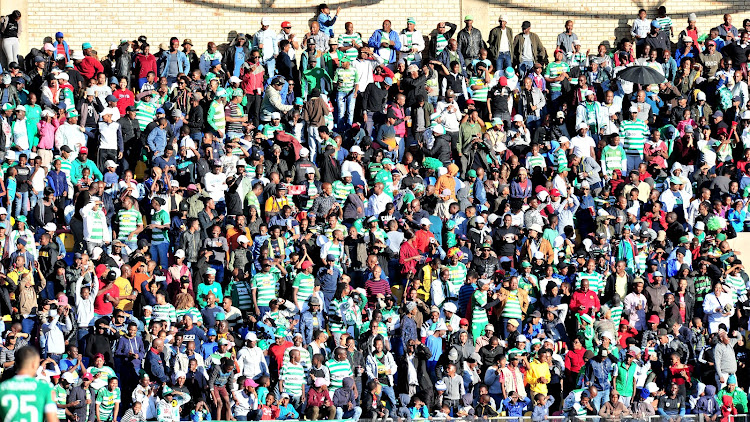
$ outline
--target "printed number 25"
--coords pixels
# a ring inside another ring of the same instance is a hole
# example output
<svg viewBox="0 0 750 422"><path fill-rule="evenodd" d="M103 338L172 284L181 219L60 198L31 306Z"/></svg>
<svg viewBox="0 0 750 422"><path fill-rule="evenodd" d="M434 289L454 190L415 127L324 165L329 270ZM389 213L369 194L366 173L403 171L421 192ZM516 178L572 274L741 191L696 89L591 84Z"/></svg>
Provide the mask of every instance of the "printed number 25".
<svg viewBox="0 0 750 422"><path fill-rule="evenodd" d="M1 403L2 407L7 409L7 413L4 419L4 422L36 422L39 420L38 410L34 405L36 398L34 395L30 395L21 395L20 397L9 395L4 396ZM16 416L19 412L20 409L20 414L17 419Z"/></svg>

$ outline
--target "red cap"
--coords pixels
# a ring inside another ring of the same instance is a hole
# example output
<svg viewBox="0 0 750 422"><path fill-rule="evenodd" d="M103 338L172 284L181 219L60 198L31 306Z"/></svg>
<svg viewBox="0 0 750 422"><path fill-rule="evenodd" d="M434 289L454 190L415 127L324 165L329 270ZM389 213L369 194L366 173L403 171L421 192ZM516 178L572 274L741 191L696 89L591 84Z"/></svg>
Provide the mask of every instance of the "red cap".
<svg viewBox="0 0 750 422"><path fill-rule="evenodd" d="M468 325L469 323L468 319L464 318L462 318L459 323L459 325Z"/></svg>
<svg viewBox="0 0 750 422"><path fill-rule="evenodd" d="M726 128L719 128L717 131L717 135L727 135L727 131Z"/></svg>
<svg viewBox="0 0 750 422"><path fill-rule="evenodd" d="M659 324L660 323L660 319L658 315L651 315L648 320L649 323Z"/></svg>
<svg viewBox="0 0 750 422"><path fill-rule="evenodd" d="M561 195L560 191L558 189L554 188L550 191L550 194L551 196L560 197Z"/></svg>
<svg viewBox="0 0 750 422"><path fill-rule="evenodd" d="M559 52L562 53L564 53L563 50L558 48L558 49L555 50L553 54L555 54Z"/></svg>
<svg viewBox="0 0 750 422"><path fill-rule="evenodd" d="M624 318L622 318L619 323L620 325L624 325L628 326L630 325L628 320Z"/></svg>
<svg viewBox="0 0 750 422"><path fill-rule="evenodd" d="M637 355L635 351L631 350L627 352L627 356L632 357L637 357Z"/></svg>
<svg viewBox="0 0 750 422"><path fill-rule="evenodd" d="M466 101L467 106L469 104L475 104L474 100L472 99L469 99L467 100Z"/></svg>
<svg viewBox="0 0 750 422"><path fill-rule="evenodd" d="M100 264L95 267L97 277L101 278L108 270L107 266L103 264Z"/></svg>
<svg viewBox="0 0 750 422"><path fill-rule="evenodd" d="M301 269L303 269L304 270L312 267L312 262L310 261L304 261L301 265Z"/></svg>
<svg viewBox="0 0 750 422"><path fill-rule="evenodd" d="M507 86L507 78L505 76L501 76L498 81L499 85L502 86Z"/></svg>
<svg viewBox="0 0 750 422"><path fill-rule="evenodd" d="M292 26L290 22L289 21L285 21L281 23L281 27L283 28L287 27L291 27Z"/></svg>
<svg viewBox="0 0 750 422"><path fill-rule="evenodd" d="M91 373L87 372L81 377L85 380L93 380L93 375Z"/></svg>
<svg viewBox="0 0 750 422"><path fill-rule="evenodd" d="M80 148L79 153L82 154L88 154L88 148L84 146L83 146L81 147Z"/></svg>

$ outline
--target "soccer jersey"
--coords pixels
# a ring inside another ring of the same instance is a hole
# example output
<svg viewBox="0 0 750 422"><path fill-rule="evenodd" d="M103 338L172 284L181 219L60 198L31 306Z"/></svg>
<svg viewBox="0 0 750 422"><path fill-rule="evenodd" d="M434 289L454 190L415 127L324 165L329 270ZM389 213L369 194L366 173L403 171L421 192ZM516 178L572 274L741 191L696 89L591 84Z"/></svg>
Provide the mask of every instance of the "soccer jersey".
<svg viewBox="0 0 750 422"><path fill-rule="evenodd" d="M169 303L166 303L162 305L159 304L153 305L152 312L152 320L165 321L171 323L176 322L177 314L176 316L176 311L173 305Z"/></svg>
<svg viewBox="0 0 750 422"><path fill-rule="evenodd" d="M165 209L161 209L155 213L152 219L152 224L162 225L169 224L170 222L169 214ZM168 233L168 229L164 229L154 228L152 231L152 242L156 243L159 242L169 242Z"/></svg>
<svg viewBox="0 0 750 422"><path fill-rule="evenodd" d="M561 75L563 72L568 73L570 72L570 68L568 64L564 62L556 63L558 62L550 62L544 72L544 76L554 79ZM561 82L550 82L550 90L558 92L562 90L562 86Z"/></svg>
<svg viewBox="0 0 750 422"><path fill-rule="evenodd" d="M50 412L57 412L57 406L53 399L52 389L49 383L45 381L22 375L18 375L0 384L0 420L9 422L13 421L38 422L44 421L44 414Z"/></svg>
<svg viewBox="0 0 750 422"><path fill-rule="evenodd" d="M355 85L359 79L359 75L356 69L350 66L348 69L341 68L337 68L333 80L334 83L341 83L338 87L338 92L343 93L347 93L353 90Z"/></svg>
<svg viewBox="0 0 750 422"><path fill-rule="evenodd" d="M279 379L284 382L284 388L291 396L300 396L304 393L305 377L305 372L303 367L299 364L288 363L283 366L279 375Z"/></svg>
<svg viewBox="0 0 750 422"><path fill-rule="evenodd" d="M329 368L330 378L330 385L329 390L332 394L337 389L342 387L344 378L353 376L352 368L348 360L338 361L331 359L325 364Z"/></svg>
<svg viewBox="0 0 750 422"><path fill-rule="evenodd" d="M126 241L129 235L136 230L138 226L143 224L142 216L141 213L134 208L129 209L131 210L121 209L118 213L118 220L119 224L118 239L122 241Z"/></svg>
<svg viewBox="0 0 750 422"><path fill-rule="evenodd" d="M315 281L314 277L311 275L303 273L296 274L293 284L293 288L298 288L297 299L298 303L302 303L306 301L313 293Z"/></svg>
<svg viewBox="0 0 750 422"><path fill-rule="evenodd" d="M107 388L101 388L96 395L96 402L99 407L99 415L102 422L111 420L115 405L115 404L120 403L121 399L120 389L116 388L111 391Z"/></svg>
<svg viewBox="0 0 750 422"><path fill-rule="evenodd" d="M645 142L649 134L648 126L640 118L633 121L627 120L622 122L620 126L620 136L624 139L625 143L624 147L627 153L632 154L638 154L642 156L644 150Z"/></svg>
<svg viewBox="0 0 750 422"><path fill-rule="evenodd" d="M269 302L276 297L277 279L272 273L268 273L258 272L252 279L252 289L257 290L256 294L257 296L257 306L269 306Z"/></svg>

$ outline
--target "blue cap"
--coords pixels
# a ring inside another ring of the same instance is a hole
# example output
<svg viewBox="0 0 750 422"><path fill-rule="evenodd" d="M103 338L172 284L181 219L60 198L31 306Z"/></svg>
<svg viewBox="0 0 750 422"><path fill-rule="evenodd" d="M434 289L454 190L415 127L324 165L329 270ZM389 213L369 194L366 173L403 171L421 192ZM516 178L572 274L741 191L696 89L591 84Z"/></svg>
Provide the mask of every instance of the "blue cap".
<svg viewBox="0 0 750 422"><path fill-rule="evenodd" d="M647 388L643 388L641 391L641 398L645 400L646 399L650 396L650 392Z"/></svg>
<svg viewBox="0 0 750 422"><path fill-rule="evenodd" d="M326 258L327 261L336 261L336 256L332 254L328 254Z"/></svg>
<svg viewBox="0 0 750 422"><path fill-rule="evenodd" d="M211 60L210 65L212 67L216 66L220 64L220 60L216 59L212 59L214 60Z"/></svg>
<svg viewBox="0 0 750 422"><path fill-rule="evenodd" d="M118 102L118 98L111 94L109 95L105 98L106 102Z"/></svg>
<svg viewBox="0 0 750 422"><path fill-rule="evenodd" d="M93 48L92 47L91 43L87 42L84 42L82 45L82 49L84 50L89 49Z"/></svg>
<svg viewBox="0 0 750 422"><path fill-rule="evenodd" d="M216 336L217 334L215 329L214 328L210 328L207 333L208 336Z"/></svg>
<svg viewBox="0 0 750 422"><path fill-rule="evenodd" d="M388 77L386 77L383 82L388 85L393 85L393 82L392 78Z"/></svg>
<svg viewBox="0 0 750 422"><path fill-rule="evenodd" d="M657 28L661 29L661 25L658 20L654 19L653 21L652 19L651 26L653 28Z"/></svg>
<svg viewBox="0 0 750 422"><path fill-rule="evenodd" d="M727 384L737 384L737 379L735 374L731 374L727 379Z"/></svg>
<svg viewBox="0 0 750 422"><path fill-rule="evenodd" d="M56 32L55 37L56 38L63 38L64 36L63 32Z"/></svg>
<svg viewBox="0 0 750 422"><path fill-rule="evenodd" d="M165 114L165 110L162 108L158 108L156 111L157 114Z"/></svg>
<svg viewBox="0 0 750 422"><path fill-rule="evenodd" d="M295 105L303 105L303 99L300 97L296 97L295 100Z"/></svg>

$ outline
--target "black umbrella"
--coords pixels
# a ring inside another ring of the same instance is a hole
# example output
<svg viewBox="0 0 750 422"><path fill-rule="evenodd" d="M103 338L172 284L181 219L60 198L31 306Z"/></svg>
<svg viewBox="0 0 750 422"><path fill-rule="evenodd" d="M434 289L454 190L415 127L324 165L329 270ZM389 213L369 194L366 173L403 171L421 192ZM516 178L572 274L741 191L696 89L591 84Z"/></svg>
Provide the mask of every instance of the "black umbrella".
<svg viewBox="0 0 750 422"><path fill-rule="evenodd" d="M638 65L633 65L622 70L617 74L617 78L637 84L645 85L658 84L665 81L665 76L661 73L653 68L648 66Z"/></svg>

